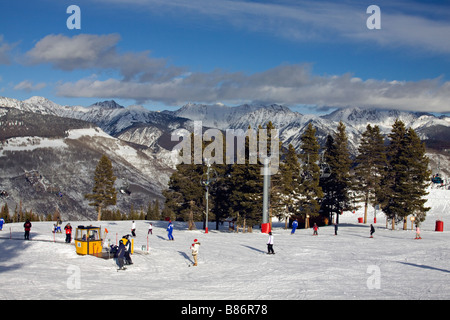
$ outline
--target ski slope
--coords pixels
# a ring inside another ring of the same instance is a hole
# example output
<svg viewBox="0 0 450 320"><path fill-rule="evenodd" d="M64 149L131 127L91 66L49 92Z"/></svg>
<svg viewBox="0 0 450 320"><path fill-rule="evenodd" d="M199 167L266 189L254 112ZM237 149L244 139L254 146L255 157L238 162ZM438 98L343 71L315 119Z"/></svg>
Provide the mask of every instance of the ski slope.
<svg viewBox="0 0 450 320"><path fill-rule="evenodd" d="M333 226L321 227L318 236L312 236L312 229L298 229L293 236L290 230L283 230L284 223L274 223L274 245L275 255L266 255L267 235L255 229L253 233L229 233L225 224L220 231L214 230L215 225L211 223L208 235L201 230L190 231L186 229L186 223L175 222L174 235L175 241L167 241L166 221L153 221L153 235L149 236L149 252L146 252L148 221L136 221L135 253L132 257L134 264L124 271L118 271L113 259L107 260L90 256L80 256L76 254L74 244L64 244L65 234L51 234L52 222L34 222L31 232L31 241L12 240L8 237L23 239L23 227L20 223L6 224L0 234L0 299L107 299L118 299L241 300L359 299L450 299L450 232L450 220L448 212L450 201L450 190L431 190L428 204L433 207L422 227L422 240L414 240L415 231L386 230L384 214L377 213L376 231L373 239L369 238L369 226L373 221L373 212L369 212L369 225L357 223L357 218L362 216L362 209L355 213L347 212L342 215L337 237ZM109 231L107 238L113 243L124 234L130 233L131 221L108 222L103 220L100 225ZM198 267L189 267L193 262L189 248L195 238L201 242ZM436 218L444 220L444 232L434 232ZM92 224L99 225L95 222L71 222L72 226Z"/></svg>

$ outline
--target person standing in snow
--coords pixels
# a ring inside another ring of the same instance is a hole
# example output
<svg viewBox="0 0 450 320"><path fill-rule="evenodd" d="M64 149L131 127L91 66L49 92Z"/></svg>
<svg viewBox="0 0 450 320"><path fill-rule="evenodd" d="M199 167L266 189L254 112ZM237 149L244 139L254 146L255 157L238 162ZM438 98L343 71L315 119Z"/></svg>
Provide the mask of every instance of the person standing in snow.
<svg viewBox="0 0 450 320"><path fill-rule="evenodd" d="M114 255L114 257L116 260L116 264L117 264L119 268L118 270L125 270L124 265L124 258L126 250L125 246L122 240L119 241L119 246L117 250Z"/></svg>
<svg viewBox="0 0 450 320"><path fill-rule="evenodd" d="M267 244L268 254L275 254L274 250L273 249L274 239L272 233L273 232L269 232L269 236Z"/></svg>
<svg viewBox="0 0 450 320"><path fill-rule="evenodd" d="M372 224L370 226L370 238L373 238L373 234L375 231L375 230Z"/></svg>
<svg viewBox="0 0 450 320"><path fill-rule="evenodd" d="M168 234L168 239L173 241L174 239L172 234L173 232L173 226L172 221L169 221L169 224L167 228Z"/></svg>
<svg viewBox="0 0 450 320"><path fill-rule="evenodd" d="M415 239L422 239L420 233L420 229L418 224L416 224L416 235Z"/></svg>
<svg viewBox="0 0 450 320"><path fill-rule="evenodd" d="M3 218L0 218L0 231L2 231L3 225L5 222Z"/></svg>
<svg viewBox="0 0 450 320"><path fill-rule="evenodd" d="M65 241L66 243L70 243L71 242L72 228L69 222L64 228L66 233L66 237Z"/></svg>
<svg viewBox="0 0 450 320"><path fill-rule="evenodd" d="M153 230L152 224L151 222L149 225L148 234L152 234L152 228Z"/></svg>
<svg viewBox="0 0 450 320"><path fill-rule="evenodd" d="M32 225L28 218L23 226L24 226L25 231L24 238L26 240L30 240L29 238L30 232Z"/></svg>
<svg viewBox="0 0 450 320"><path fill-rule="evenodd" d="M198 262L197 257L200 244L197 239L194 239L194 243L192 244L190 248L192 252L192 257L193 255L194 262L193 266L197 266L198 264Z"/></svg>
<svg viewBox="0 0 450 320"><path fill-rule="evenodd" d="M318 233L318 229L319 229L316 223L314 223L313 230L313 232L314 230L313 235L316 235L317 237Z"/></svg>
<svg viewBox="0 0 450 320"><path fill-rule="evenodd" d="M132 232L132 236L135 237L136 237L136 232L135 234L136 228L136 226L135 221L132 221L131 232Z"/></svg>
<svg viewBox="0 0 450 320"><path fill-rule="evenodd" d="M297 219L295 219L292 224L292 229L291 234L294 234L298 226L298 223Z"/></svg>
<svg viewBox="0 0 450 320"><path fill-rule="evenodd" d="M131 254L131 242L130 235L124 235L121 240L125 247L124 259L126 264L130 265L133 264L130 254Z"/></svg>

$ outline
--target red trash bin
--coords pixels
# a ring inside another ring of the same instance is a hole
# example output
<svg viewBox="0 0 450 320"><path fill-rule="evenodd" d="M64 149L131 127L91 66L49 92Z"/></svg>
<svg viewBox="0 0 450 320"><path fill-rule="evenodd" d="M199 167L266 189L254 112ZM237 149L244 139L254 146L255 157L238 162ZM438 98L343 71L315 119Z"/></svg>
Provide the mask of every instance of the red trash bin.
<svg viewBox="0 0 450 320"><path fill-rule="evenodd" d="M363 223L363 218L361 217L359 217L358 220L359 223Z"/></svg>
<svg viewBox="0 0 450 320"><path fill-rule="evenodd" d="M267 233L271 232L270 223L264 223L262 224L261 225L261 232L263 233Z"/></svg>
<svg viewBox="0 0 450 320"><path fill-rule="evenodd" d="M439 220L437 220L436 223L435 227L435 231L442 232L443 232L443 221Z"/></svg>

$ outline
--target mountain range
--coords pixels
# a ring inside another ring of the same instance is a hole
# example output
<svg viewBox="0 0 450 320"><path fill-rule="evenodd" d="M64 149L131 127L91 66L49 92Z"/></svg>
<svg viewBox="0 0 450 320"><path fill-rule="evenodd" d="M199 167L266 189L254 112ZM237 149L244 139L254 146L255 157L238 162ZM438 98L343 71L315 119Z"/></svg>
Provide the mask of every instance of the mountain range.
<svg viewBox="0 0 450 320"><path fill-rule="evenodd" d="M450 137L450 117L429 114L387 110L366 109L355 107L339 109L325 116L299 114L282 105L242 105L233 107L220 104L206 105L189 103L177 110L157 112L135 105L124 107L111 100L96 103L90 106L62 106L42 97L35 97L22 101L0 96L0 167L2 171L0 178L0 190L5 190L9 197L4 199L12 208L21 201L23 206L39 213L53 213L57 208L66 219L95 219L95 211L84 198L84 194L91 192L95 166L102 154L108 155L112 161L117 179L116 184L120 194L116 208L128 212L132 206L146 210L148 203L157 199L163 204L162 193L175 166L175 157L171 149L177 142L171 141L171 133L180 127L193 132L193 121L201 121L204 128L235 129L263 126L270 120L280 132L280 139L286 147L290 142L295 148L300 149L300 138L306 126L311 122L316 129L319 142L323 144L327 135L333 133L340 120L346 125L350 150L355 156L361 134L369 123L380 127L382 133L387 135L396 119L402 120L406 126L413 128L427 145L433 171L440 170L446 175L449 161Z"/></svg>

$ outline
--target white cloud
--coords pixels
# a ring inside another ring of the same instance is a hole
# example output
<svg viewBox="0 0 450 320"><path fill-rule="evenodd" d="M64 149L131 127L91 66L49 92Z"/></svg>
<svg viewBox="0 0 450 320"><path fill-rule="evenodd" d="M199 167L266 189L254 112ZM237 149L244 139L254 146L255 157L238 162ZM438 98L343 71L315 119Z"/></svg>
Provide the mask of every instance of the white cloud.
<svg viewBox="0 0 450 320"><path fill-rule="evenodd" d="M76 36L70 37L63 35L49 35L40 40L26 55L29 63L34 64L51 64L54 68L67 71L71 71L79 69L87 69L104 70L108 69L117 71L123 76L125 80L137 79L140 81L164 81L182 72L182 68L168 66L165 59L152 58L149 51L134 53L130 52L124 53L119 53L117 49L117 44L121 37L117 34L99 35L81 34Z"/></svg>
<svg viewBox="0 0 450 320"><path fill-rule="evenodd" d="M14 90L23 90L27 92L35 91L40 90L46 87L46 84L42 82L38 83L34 85L33 84L32 82L28 80L25 80L14 86Z"/></svg>
<svg viewBox="0 0 450 320"><path fill-rule="evenodd" d="M139 102L150 101L156 101L171 105L179 105L187 102L214 103L218 101L229 103L257 102L270 103L277 103L289 105L315 105L321 108L329 106L338 107L355 106L377 108L387 108L433 112L450 112L450 82L443 82L439 79L430 79L418 81L384 81L371 79L363 80L348 74L328 76L320 76L312 74L310 65L283 65L266 71L249 75L241 73L228 73L220 71L216 71L209 73L192 73L182 77L173 78L163 82L136 82L111 79L103 81L91 78L82 79L78 81L64 83L57 87L57 95L68 97L85 97L134 99Z"/></svg>

